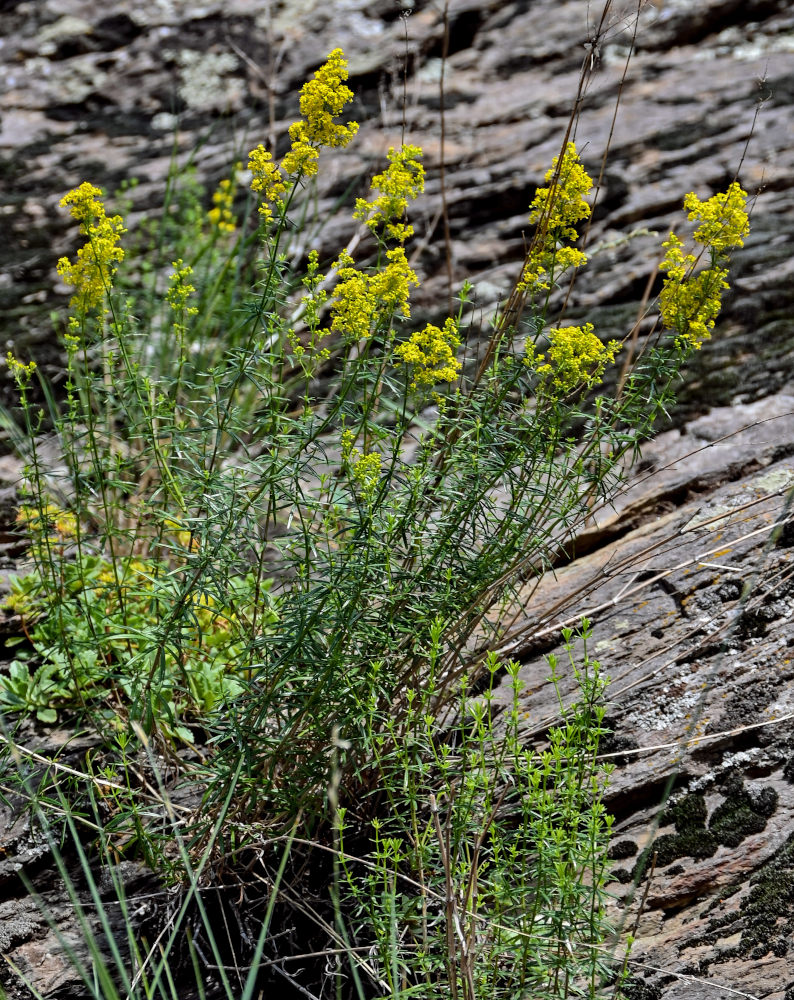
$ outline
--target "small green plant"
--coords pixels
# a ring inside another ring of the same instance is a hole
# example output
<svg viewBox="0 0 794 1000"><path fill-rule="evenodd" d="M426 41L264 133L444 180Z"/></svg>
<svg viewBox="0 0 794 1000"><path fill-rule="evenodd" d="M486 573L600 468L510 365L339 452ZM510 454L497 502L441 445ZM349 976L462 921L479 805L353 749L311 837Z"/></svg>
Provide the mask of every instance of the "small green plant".
<svg viewBox="0 0 794 1000"><path fill-rule="evenodd" d="M666 242L660 323L612 396L598 389L621 344L601 342L591 324L548 327L553 288L587 262L575 244L592 185L572 142L565 142L529 208L536 229L515 287L484 342L475 345L467 325L471 285L463 283L456 314L413 328L409 293L419 282L407 253L409 204L424 188L422 153L416 145L394 150L353 213L369 243L361 261L344 251L325 263L316 249L288 257L284 250L308 204L322 149L352 142L358 126L339 120L351 96L342 52L336 49L303 89L289 149L279 162L259 145L246 162L259 225L247 236L235 217L234 170L202 215L188 197L189 226L180 228L167 211L163 232L182 234L163 275L163 243L137 261L125 259L123 218L107 214L100 190L86 182L63 198L86 240L74 258L59 261L59 273L74 289L64 341L67 376L63 401L52 408L58 459L42 440L44 417L29 399L36 363L7 358L19 390L26 468L20 522L30 538L31 570L16 581L10 601L27 644L0 682L0 702L49 723L65 710L92 721L112 749L123 735L171 749L203 730L208 739L200 772L204 808L195 815L185 871L217 849L230 864L249 843L301 833L335 853L330 935L364 996L363 978L388 995L597 996L601 988L602 890L608 821L601 800L604 774L596 764L604 679L586 653L578 674L582 696L540 752L521 748L516 703L506 724L498 727L489 698L499 673L508 674L518 698L517 668L490 655L517 587L545 570L597 503L609 501L671 395L678 372L715 326L729 252L748 234L745 194L737 184L705 201L688 194L685 204L708 268L672 234ZM253 239L261 255L252 272L245 263ZM136 814L137 842L147 837ZM360 948L374 956L364 969Z"/></svg>
<svg viewBox="0 0 794 1000"><path fill-rule="evenodd" d="M102 714L124 726L126 708L139 702L149 677L136 671L141 644L149 641L151 623L159 608L170 608L175 596L172 568L166 558L124 556L114 563L97 554L84 553L82 558L65 558L63 548L76 538L75 516L50 504L46 509L22 507L18 519L26 527L39 566L55 553L57 559L59 598L53 613L53 581L37 570L13 580L6 605L26 623L26 638L32 647L10 662L8 678L0 689L0 704L8 710L35 714L41 722L55 723L60 708L86 707L96 702L114 703ZM158 723L166 734L192 743L193 736L185 721L204 718L243 690L243 677L230 672L230 666L243 659L246 631L240 620L249 621L257 588L252 573L227 577L222 605L210 591L196 591L163 656L163 666L156 685ZM168 547L194 544L188 533L177 531ZM271 624L277 617L270 608L266 613ZM264 581L263 590L265 597L271 581Z"/></svg>
<svg viewBox="0 0 794 1000"><path fill-rule="evenodd" d="M361 707L370 724L370 740L374 753L369 765L382 783L383 817L373 819L373 850L367 858L350 858L345 851L345 828L355 809L339 808L337 827L340 850L341 892L354 925L353 939L373 941L368 964L376 981L392 996L493 997L596 995L606 971L602 951L607 929L601 907L610 821L602 802L607 770L596 762L604 714L602 695L606 682L586 649L589 623L585 621L579 637L584 646L581 666L576 665L574 632L564 631L570 666L580 684L580 701L566 709L560 702L562 725L550 729L546 750L527 748L519 733L521 683L518 663L500 664L494 655L486 657L488 688L475 698L467 694L464 680L454 722L446 727L433 711L433 674L442 653L442 625L432 631L428 653L429 683L410 700L404 732L397 732L393 718L379 716L376 703ZM508 717L498 723L493 706L494 684L505 670L514 694ZM557 686L560 667L551 656L551 682Z"/></svg>

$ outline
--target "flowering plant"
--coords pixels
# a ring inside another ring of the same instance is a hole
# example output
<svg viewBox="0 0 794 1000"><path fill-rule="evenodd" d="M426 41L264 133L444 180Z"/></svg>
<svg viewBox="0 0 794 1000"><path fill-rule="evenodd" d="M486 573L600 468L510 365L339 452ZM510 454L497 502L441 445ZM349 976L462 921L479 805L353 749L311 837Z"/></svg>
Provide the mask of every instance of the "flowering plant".
<svg viewBox="0 0 794 1000"><path fill-rule="evenodd" d="M526 307L501 311L483 352L473 342L466 283L454 314L414 324L409 296L420 280L406 248L414 233L411 204L425 190L421 149L410 144L389 151L387 165L353 210L375 264L341 249L324 265L319 247L288 257L283 250L325 149L344 147L356 136L356 122L339 120L351 98L343 53L337 48L300 93L300 112L280 162L261 144L247 155L259 258L248 270L234 199L240 165L218 187L208 210L191 209L166 235L170 267L148 263L158 304L124 278L123 219L106 213L101 190L86 182L63 198L86 242L57 272L74 290L64 338L68 379L55 425L62 453L49 465L29 389L36 365L8 357L26 423L24 504L19 525L28 535L34 568L16 583L9 604L32 648L0 683L0 701L49 723L68 711L91 719L110 743L131 732L166 752L202 733L208 745L201 769L203 806L194 843L202 844L208 818L236 825L228 843L244 843L254 825L276 841L303 821L336 845L335 892L345 883L354 914L372 907L371 980L397 993L407 968L423 995L449 996L459 960L474 994L475 973L507 996L565 989L559 970L581 944L594 996L606 832L595 767L602 686L594 660L579 675L585 700L555 737L552 757L539 762L522 753L514 702L512 735L500 744L489 705L470 696L484 678L490 693L502 668L493 653L520 585L553 565L597 503L610 501L641 441L672 397L671 384L689 355L712 333L726 282L728 252L747 236L746 195L737 184L703 202L690 193L684 203L710 264L704 270L673 233L666 242L660 328L614 394L601 386L621 346L602 342L592 324L547 326L550 297L561 278L587 262L577 243L592 184L572 142L566 142L529 207L536 230L511 297ZM341 846L353 814L374 845L376 879L356 877ZM497 814L510 789L494 790L507 759L521 785L519 833L496 830ZM475 722L457 737L466 773L458 783L446 727L457 710ZM525 849L551 881L545 910L533 883L518 871ZM457 950L453 882L457 877L468 937ZM478 885L494 907L489 931L478 930ZM406 870L423 891L419 904L394 888ZM427 908L428 885L445 904L445 932ZM383 788L396 805L389 824L374 813ZM435 795L443 788L449 802L448 833L442 832ZM517 666L504 664L518 698ZM570 790L567 808L554 799L557 788Z"/></svg>

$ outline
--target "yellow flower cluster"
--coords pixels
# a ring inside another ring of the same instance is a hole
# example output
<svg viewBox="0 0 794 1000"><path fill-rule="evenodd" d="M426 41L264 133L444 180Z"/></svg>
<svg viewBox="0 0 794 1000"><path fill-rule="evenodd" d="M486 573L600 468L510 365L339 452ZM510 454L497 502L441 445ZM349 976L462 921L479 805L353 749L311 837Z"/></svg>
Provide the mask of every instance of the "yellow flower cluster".
<svg viewBox="0 0 794 1000"><path fill-rule="evenodd" d="M335 121L354 95L344 82L348 78L347 63L341 49L335 49L329 55L326 62L301 89L300 108L304 120L293 123L288 130L293 144L279 165L273 162L272 155L261 143L249 155L248 168L253 174L251 188L263 196L263 203L258 210L267 223L273 218L272 204L283 209L283 196L287 190L284 175L295 179L317 175L320 147L338 147L347 145L359 130L356 122L348 122L345 126Z"/></svg>
<svg viewBox="0 0 794 1000"><path fill-rule="evenodd" d="M212 197L214 207L208 211L208 219L211 225L220 233L233 233L236 229L236 219L233 213L233 205L235 189L235 181L231 178L223 178ZM235 173L242 168L242 163L235 163Z"/></svg>
<svg viewBox="0 0 794 1000"><path fill-rule="evenodd" d="M536 369L547 385L550 380L555 392L566 393L580 386L591 387L602 377L606 365L612 362L620 346L619 342L612 341L605 345L593 332L593 324L587 323L583 327L573 326L562 328L552 328L547 332L550 343L546 356L541 356L538 360L546 362Z"/></svg>
<svg viewBox="0 0 794 1000"><path fill-rule="evenodd" d="M393 146L388 153L389 165L385 171L373 177L371 187L378 195L370 202L362 198L357 199L354 217L364 222L373 233L380 226L384 226L384 235L403 243L413 234L413 227L399 221L405 216L408 198L415 199L424 189L424 169L421 163L422 149L414 145L403 145L398 152Z"/></svg>
<svg viewBox="0 0 794 1000"><path fill-rule="evenodd" d="M364 493L368 493L372 491L379 481L381 470L381 457L379 453L375 452L370 452L357 458L353 467L353 474L354 478L361 488Z"/></svg>
<svg viewBox="0 0 794 1000"><path fill-rule="evenodd" d="M396 314L410 318L409 295L411 286L419 285L418 278L409 265L403 246L386 251L387 264L379 271L369 276L355 269L352 257L344 250L333 266L337 270L339 281L334 291L335 300L331 306L332 320L330 330L341 334L347 342L354 342L370 336L384 321Z"/></svg>
<svg viewBox="0 0 794 1000"><path fill-rule="evenodd" d="M300 109L305 121L296 123L289 129L293 141L304 141L316 146L343 147L351 141L358 131L358 123L352 122L342 125L334 121L342 112L346 104L352 100L354 95L344 82L348 79L347 62L341 49L337 48L330 53L325 63L315 74L314 79L303 85L300 97Z"/></svg>
<svg viewBox="0 0 794 1000"><path fill-rule="evenodd" d="M554 158L552 167L544 176L549 187L538 189L530 207L529 221L539 227L527 260L519 287L531 292L549 289L553 280L569 268L583 266L588 259L583 252L564 245L564 241L573 242L578 238L577 222L589 217L591 209L584 198L592 188L592 181L579 160L575 144L569 141L560 162L559 156Z"/></svg>
<svg viewBox="0 0 794 1000"><path fill-rule="evenodd" d="M452 383L457 379L462 366L455 356L456 349L460 346L457 325L453 318L448 318L445 322L443 329L431 324L427 325L424 330L413 333L409 340L397 347L394 352L397 363L411 365L412 373L411 389L435 385L441 382Z"/></svg>
<svg viewBox="0 0 794 1000"><path fill-rule="evenodd" d="M312 177L318 173L319 149L311 145L303 138L293 139L291 148L282 159L281 168L289 177ZM295 126L302 123L295 123L290 128L291 133Z"/></svg>
<svg viewBox="0 0 794 1000"><path fill-rule="evenodd" d="M663 244L667 252L659 268L666 274L660 297L660 311L664 327L678 334L676 341L680 348L700 348L704 340L709 339L721 307L721 291L728 288L726 268L720 266L732 248L741 246L749 231L749 222L746 210L746 193L735 181L725 193L720 193L703 202L692 192L683 200L690 220L701 223L694 232L694 239L710 251L712 266L695 274L697 259L695 255L684 251L682 241L672 233Z"/></svg>
<svg viewBox="0 0 794 1000"><path fill-rule="evenodd" d="M25 363L21 362L9 351L6 358L9 371L17 383L20 388L25 388L30 382L37 368L36 362L32 361Z"/></svg>
<svg viewBox="0 0 794 1000"><path fill-rule="evenodd" d="M77 535L77 520L75 514L48 502L41 507L25 504L20 506L16 518L18 524L34 535L41 535L47 532L54 531L55 535L50 535L50 540L63 542Z"/></svg>
<svg viewBox="0 0 794 1000"><path fill-rule="evenodd" d="M58 261L57 271L65 283L76 287L76 292L71 301L71 306L84 314L102 303L105 295L110 289L117 264L124 258L124 250L117 245L122 234L126 231L121 216L107 216L102 202L98 200L102 193L101 189L85 182L60 199L61 207L70 207L71 215L80 221L80 232L88 238L88 242L78 250L76 260L72 263L65 256Z"/></svg>
<svg viewBox="0 0 794 1000"><path fill-rule="evenodd" d="M198 314L198 309L193 306L187 306L187 300L196 290L189 280L194 270L188 265L184 265L181 258L173 262L174 270L170 277L170 286L166 292L166 299L175 316L172 327L177 337L181 342L187 331L184 318Z"/></svg>
<svg viewBox="0 0 794 1000"><path fill-rule="evenodd" d="M362 453L359 449L354 447L355 436L352 430L347 429L342 432L342 459L349 466L354 481L358 486L365 498L371 497L380 481L382 459L380 454L376 452Z"/></svg>
<svg viewBox="0 0 794 1000"><path fill-rule="evenodd" d="M692 254L683 253L681 241L673 233L662 245L668 250L659 268L667 273L660 296L660 311L664 327L678 332L677 342L683 347L688 345L698 349L702 346L703 341L709 339L721 306L721 293L729 287L726 279L728 272L725 268L708 268L695 275L696 257Z"/></svg>
<svg viewBox="0 0 794 1000"><path fill-rule="evenodd" d="M689 193L684 200L684 207L689 212L688 220L701 223L694 233L694 239L717 255L723 256L732 249L744 246L744 238L750 234L749 220L746 208L747 194L737 182L733 182L725 193L718 193L703 203L694 193Z"/></svg>
<svg viewBox="0 0 794 1000"><path fill-rule="evenodd" d="M282 196L287 190L286 184L281 175L279 166L273 162L272 154L261 143L249 153L248 168L252 174L251 189L262 195L263 201L258 210L268 224L272 219L272 210L269 203L274 203L280 208L282 204Z"/></svg>

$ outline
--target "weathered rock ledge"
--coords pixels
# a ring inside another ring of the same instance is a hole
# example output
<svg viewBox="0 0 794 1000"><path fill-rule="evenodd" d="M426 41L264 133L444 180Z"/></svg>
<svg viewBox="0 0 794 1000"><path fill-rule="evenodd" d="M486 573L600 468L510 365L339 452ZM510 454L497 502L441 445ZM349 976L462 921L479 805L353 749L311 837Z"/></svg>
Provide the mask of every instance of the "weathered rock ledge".
<svg viewBox="0 0 794 1000"><path fill-rule="evenodd" d="M527 590L526 613L518 620L503 652L522 661L524 724L530 741L559 716L544 654L555 653L564 662L558 626L587 614L593 625L587 651L610 673L608 722L613 732L604 745L604 759L614 764L607 804L614 815L614 921L635 933L632 997L728 997L733 989L755 997L790 997L793 979L788 957L794 926L794 638L794 396L778 394L755 403L722 408L654 440L613 508L596 512L593 525L579 536L589 552ZM499 700L511 704L512 693L505 687Z"/></svg>
<svg viewBox="0 0 794 1000"><path fill-rule="evenodd" d="M737 995L792 1000L791 946L794 930L794 772L791 488L794 483L794 155L792 151L794 12L785 0L657 0L644 5L590 237L592 257L568 304L567 317L592 321L604 337L621 336L634 324L666 230L681 226L683 193L711 194L738 175L754 201L751 238L735 257L731 289L719 328L694 365L675 417L679 426L649 444L630 488L579 537L579 557L527 595L526 612L504 649L524 662L527 739L534 739L556 714L542 655L555 649L557 622L588 612L593 622L592 650L612 677L611 807L615 813L615 919L629 929L638 917L632 995L643 1000L718 1000ZM32 351L52 376L60 369L48 312L67 298L55 275L56 258L74 248L74 233L56 204L66 189L87 178L111 191L130 175L140 178L132 214L158 207L174 139L181 161L194 154L199 174L212 186L239 151L265 140L282 147L301 83L337 44L349 54L360 134L353 149L327 159L318 192L319 212L329 220L315 240L329 259L354 232L348 211L333 208L342 192L362 193L389 146L400 141L403 67L407 67L407 135L426 149L428 190L413 212L415 264L422 278L414 316L438 318L447 297L440 194L439 89L443 32L438 3L418 0L406 21L392 0L302 0L264 5L258 0L119 0L111 10L94 0L3 0L0 62L0 203L6 236L0 248L3 350ZM486 317L515 278L525 239L527 205L560 145L583 58L598 62L575 136L590 172L597 176L624 67L632 25L617 7L598 53L583 48L591 32L587 4L552 0L451 0L449 60L445 71L446 179L455 281L474 279L479 308ZM51 996L80 996L62 966L52 967L51 939L37 915L20 904L20 885L1 877L1 950L50 976ZM3 832L9 863L32 864L25 829ZM653 875L642 874L645 848L657 854Z"/></svg>

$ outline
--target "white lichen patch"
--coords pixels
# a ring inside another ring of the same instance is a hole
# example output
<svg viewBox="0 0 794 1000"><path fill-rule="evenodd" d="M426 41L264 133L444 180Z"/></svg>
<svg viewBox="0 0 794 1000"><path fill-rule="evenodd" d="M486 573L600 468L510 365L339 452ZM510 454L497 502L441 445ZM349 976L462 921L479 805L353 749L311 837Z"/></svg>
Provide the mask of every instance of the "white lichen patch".
<svg viewBox="0 0 794 1000"><path fill-rule="evenodd" d="M229 75L238 70L238 59L230 52L217 53L192 50L182 50L177 55L177 60L180 66L180 83L178 87L179 95L188 107L195 110L206 111L212 110L223 111L238 107L244 93L244 82L241 78Z"/></svg>
<svg viewBox="0 0 794 1000"><path fill-rule="evenodd" d="M774 52L794 53L794 32L764 32L759 24L749 24L751 25L733 26L724 30L717 36L716 55L729 55L735 59L754 60Z"/></svg>
<svg viewBox="0 0 794 1000"><path fill-rule="evenodd" d="M49 56L55 53L59 42L68 39L90 34L91 30L91 24L82 18L67 14L42 28L38 36L38 50L40 55Z"/></svg>
<svg viewBox="0 0 794 1000"><path fill-rule="evenodd" d="M698 528L702 527L709 531L713 531L725 527L736 506L740 505L739 501L733 506L723 503L710 503L699 509L697 513L681 528L681 533L692 531ZM718 515L726 515L721 517Z"/></svg>
<svg viewBox="0 0 794 1000"><path fill-rule="evenodd" d="M743 513L747 503L762 496L780 494L784 492L794 483L794 467L777 467L761 473L746 482L742 487L741 491L721 502L710 502L701 507L697 512L681 529L682 534L700 528L710 531L723 530L730 522L731 516L737 511Z"/></svg>
<svg viewBox="0 0 794 1000"><path fill-rule="evenodd" d="M46 80L46 85L50 92L57 95L58 102L78 104L83 102L90 94L102 92L108 78L108 73L96 66L97 58L95 54L87 54L52 64L50 60L40 57L34 57L25 61L25 71L31 74L39 74L42 79Z"/></svg>
<svg viewBox="0 0 794 1000"><path fill-rule="evenodd" d="M169 112L161 112L153 116L151 123L152 128L159 131L174 132L178 126L178 116Z"/></svg>
<svg viewBox="0 0 794 1000"><path fill-rule="evenodd" d="M146 5L132 5L131 17L137 24L148 25L164 20L174 23L188 19L186 18L198 19L205 17L211 12L212 8L211 4L203 4L197 3L192 0L149 0Z"/></svg>
<svg viewBox="0 0 794 1000"><path fill-rule="evenodd" d="M794 468L788 467L777 467L769 471L761 474L754 478L749 485L754 489L761 493L781 493L789 488L794 482Z"/></svg>
<svg viewBox="0 0 794 1000"><path fill-rule="evenodd" d="M672 677L659 689L648 693L643 701L632 709L632 718L637 727L648 732L655 732L671 728L682 721L692 717L697 706L699 706L703 695L702 684L690 673L682 672Z"/></svg>

